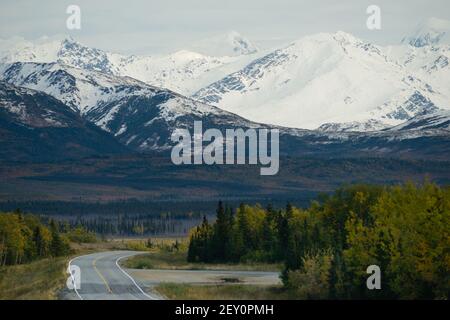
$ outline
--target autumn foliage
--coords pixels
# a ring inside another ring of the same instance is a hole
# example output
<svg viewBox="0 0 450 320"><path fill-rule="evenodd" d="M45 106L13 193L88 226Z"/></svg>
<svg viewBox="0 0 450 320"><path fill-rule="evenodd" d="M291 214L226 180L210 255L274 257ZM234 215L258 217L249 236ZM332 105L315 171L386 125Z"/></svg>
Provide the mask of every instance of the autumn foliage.
<svg viewBox="0 0 450 320"><path fill-rule="evenodd" d="M450 291L450 188L428 183L418 186L410 184L386 187L362 185L340 188L333 195L322 196L305 210L288 205L284 210L276 210L271 207L241 205L235 212L219 203L216 220L212 225L205 219L200 226L192 230L188 256L188 260L208 262L283 261L285 266L281 276L286 288L301 297L317 299L332 298L447 299ZM369 290L366 285L367 269L372 264L381 268L381 290Z"/></svg>

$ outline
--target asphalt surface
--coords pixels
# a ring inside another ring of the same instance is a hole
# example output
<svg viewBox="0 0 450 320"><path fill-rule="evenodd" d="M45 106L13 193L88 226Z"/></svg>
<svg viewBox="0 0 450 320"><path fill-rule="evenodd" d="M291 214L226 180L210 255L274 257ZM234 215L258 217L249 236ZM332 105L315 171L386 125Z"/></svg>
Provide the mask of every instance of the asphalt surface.
<svg viewBox="0 0 450 320"><path fill-rule="evenodd" d="M280 284L279 272L232 271L208 270L149 270L125 269L120 266L120 261L132 256L145 253L137 251L107 251L76 257L69 262L70 267L80 267L80 287L75 290L63 290L62 299L101 300L158 300L163 298L155 292L144 291L144 288L151 288L161 283L215 284L223 284L228 282L235 283L262 285L273 285Z"/></svg>
<svg viewBox="0 0 450 320"><path fill-rule="evenodd" d="M111 251L91 254L78 257L70 261L70 266L79 266L81 279L80 288L72 292L73 297L84 300L156 300L161 298L158 295L145 292L137 282L129 275L127 271L121 268L119 264L120 260L139 254L143 252L127 251Z"/></svg>

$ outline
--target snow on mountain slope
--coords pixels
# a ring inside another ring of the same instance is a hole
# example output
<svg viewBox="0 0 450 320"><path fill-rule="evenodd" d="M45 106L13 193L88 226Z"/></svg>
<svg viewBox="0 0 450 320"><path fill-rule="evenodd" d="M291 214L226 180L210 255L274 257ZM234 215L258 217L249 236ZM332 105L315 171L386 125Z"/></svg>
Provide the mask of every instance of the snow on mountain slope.
<svg viewBox="0 0 450 320"><path fill-rule="evenodd" d="M129 151L108 134L82 117L58 100L45 93L15 86L0 80L0 159L35 161L85 157L98 154L129 153Z"/></svg>
<svg viewBox="0 0 450 320"><path fill-rule="evenodd" d="M19 37L14 37L9 39L0 39L0 64L21 61L50 62L56 61L58 58L58 52L61 46L62 41L59 39L54 39L42 38L32 42Z"/></svg>
<svg viewBox="0 0 450 320"><path fill-rule="evenodd" d="M69 109L56 99L45 99L46 94L28 89L14 86L3 81L0 81L0 108L3 114L7 114L10 120L31 127L68 127L74 124L74 118L76 118Z"/></svg>
<svg viewBox="0 0 450 320"><path fill-rule="evenodd" d="M390 131L421 130L419 131L428 130L445 130L450 131L450 110L442 110L429 114L416 116L405 122L399 125L388 129Z"/></svg>
<svg viewBox="0 0 450 320"><path fill-rule="evenodd" d="M422 80L432 87L433 91L437 92L445 97L443 108L450 106L450 87L448 84L450 80L450 68L449 64L450 58L450 46L446 45L442 46L430 46L418 47L398 45L384 48L385 54L389 56L392 61L394 61L401 66L411 75Z"/></svg>
<svg viewBox="0 0 450 320"><path fill-rule="evenodd" d="M237 33L233 32L228 34L201 41L173 54L156 56L129 56L106 52L84 46L72 39L54 40L43 39L34 44L18 40L0 40L0 61L6 62L25 61L47 61L100 72L105 75L96 78L108 82L108 77L128 76L157 87L166 88L238 114L253 121L292 127L315 128L326 131L374 131L399 124L418 114L435 110L450 108L450 87L447 83L450 78L450 46L433 44L417 47L408 44L388 47L379 47L342 32L309 36L280 49L262 52ZM83 89L83 94L63 91L72 77L65 75L66 81L59 81L58 77L64 76L52 74L54 83L53 88L58 85L61 100L84 113L99 101L108 102L104 91ZM75 71L81 85L90 83L89 74L83 75L83 71ZM34 88L38 90L47 84L34 83ZM0 72L11 65L0 64ZM431 26L438 26L437 20L432 20ZM206 54L221 54L217 57ZM125 85L133 80L127 79Z"/></svg>
<svg viewBox="0 0 450 320"><path fill-rule="evenodd" d="M40 39L34 42L30 42L20 38L18 39L0 40L0 64L8 64L16 62L28 62L47 63L56 62L88 70L98 71L109 74L117 74L119 71L110 58L112 54L103 51L98 49L85 46L76 41L72 37L60 39Z"/></svg>
<svg viewBox="0 0 450 320"><path fill-rule="evenodd" d="M140 80L152 85L169 89L184 95L190 95L211 83L220 79L227 74L240 69L247 63L251 61L254 56L225 57L218 57L208 56L191 51L183 50L169 55L142 57L118 58L116 65L120 75L126 75Z"/></svg>
<svg viewBox="0 0 450 320"><path fill-rule="evenodd" d="M415 39L409 43L403 39L402 43L407 43L405 44L393 46L388 46L382 50L394 61L403 67L411 74L421 79L431 85L434 91L438 92L446 96L446 106L450 106L450 85L448 85L450 78L450 68L449 64L450 58L450 39L448 38L450 33L450 21L433 18L423 23L419 28L420 32L415 32L413 35L404 39ZM447 35L439 38L439 41L426 41L423 39L431 39L429 35L437 32L437 26L441 27L440 35ZM447 25L447 29L443 28Z"/></svg>
<svg viewBox="0 0 450 320"><path fill-rule="evenodd" d="M140 82L140 81L130 78L115 77L104 73L80 69L56 63L24 63L18 62L6 66L3 71L1 77L4 80L17 86L21 86L36 90L42 91L56 98L72 108L75 111L85 114L100 104L109 102L111 100L116 100L128 95L142 95L151 94L157 90Z"/></svg>
<svg viewBox="0 0 450 320"><path fill-rule="evenodd" d="M445 44L450 45L450 21L433 17L426 20L419 24L415 31L410 35L401 40L403 44L408 44L415 47L421 47L433 45L441 45Z"/></svg>
<svg viewBox="0 0 450 320"><path fill-rule="evenodd" d="M220 79L224 76L241 68L253 59L257 53L256 48L247 40L235 32L223 36L202 41L192 47L197 49L218 47L214 53L222 55L216 56L187 50L183 50L167 55L143 56L130 56L107 52L85 46L71 38L60 40L45 41L45 39L33 43L18 39L6 40L0 40L0 64L6 64L16 62L54 62L88 70L98 71L112 75L129 76L155 86L169 89L185 95L189 95L209 84Z"/></svg>
<svg viewBox="0 0 450 320"><path fill-rule="evenodd" d="M370 120L363 122L354 121L341 123L325 123L318 127L318 130L325 132L348 132L352 131L359 132L364 132L377 131L382 130L386 128L386 124L378 120L370 119Z"/></svg>
<svg viewBox="0 0 450 320"><path fill-rule="evenodd" d="M196 120L203 120L205 128L212 127L231 127L240 126L244 128L254 125L251 122L225 111L190 99L168 90L157 88L128 77L119 77L95 71L84 70L54 63L22 63L18 62L8 66L0 76L5 81L12 84L44 92L54 97L64 103L90 121L113 135L123 144L135 150L144 151L167 149L171 145L170 136L173 130L180 127L191 128Z"/></svg>
<svg viewBox="0 0 450 320"><path fill-rule="evenodd" d="M244 68L197 92L193 97L203 102L214 105L254 121L292 127L314 129L325 123L342 123L357 122L359 127L364 126L371 128L370 123L378 124L371 129L378 129L398 124L417 114L435 110L447 101L446 97L434 91L430 85L410 75L398 64L391 62L379 47L360 40L344 32L338 32L334 34L320 34L306 37L285 47L253 61Z"/></svg>
<svg viewBox="0 0 450 320"><path fill-rule="evenodd" d="M271 127L248 121L234 114L200 103L167 90L155 88L132 79L123 79L98 72L82 70L55 64L17 63L10 66L12 74L20 74L19 81L23 86L35 87L39 83L39 88L73 104L71 108L42 92L34 91L30 94L40 97L39 107L35 108L32 101L22 100L15 104L3 103L4 108L8 113L5 123L0 107L1 136L0 143L4 149L0 148L0 158L5 158L17 154L27 160L27 155L35 159L46 159L53 157L94 154L103 149L105 153L124 151L113 144L113 138L131 150L142 152L167 151L174 145L170 138L173 131L180 127L192 130L194 121L202 120L204 130L210 128L218 129L222 132L230 128L267 128ZM389 155L404 152L412 156L422 155L431 149L436 150L448 143L448 132L441 129L382 131L372 133L348 132L329 132L294 129L280 127L280 152L284 155L318 155L331 156L373 154ZM29 131L17 126L11 118L18 119L19 123L28 123L23 119L30 119L35 122L41 122L39 114L45 115L46 126L50 124L53 128L64 124L62 117L55 117L47 111L49 105L54 113L67 113L83 124L84 119L87 130L82 128L56 132L53 130L42 132ZM96 104L80 108L78 97L88 96L93 93L103 93L85 101ZM93 127L102 127L104 135ZM69 146L82 146L84 150L80 150ZM29 106L37 113L30 113ZM89 122L98 125L89 127ZM30 90L21 88L25 93ZM9 82L17 78L10 77ZM0 106L2 102L0 89ZM94 130L91 136L89 130Z"/></svg>

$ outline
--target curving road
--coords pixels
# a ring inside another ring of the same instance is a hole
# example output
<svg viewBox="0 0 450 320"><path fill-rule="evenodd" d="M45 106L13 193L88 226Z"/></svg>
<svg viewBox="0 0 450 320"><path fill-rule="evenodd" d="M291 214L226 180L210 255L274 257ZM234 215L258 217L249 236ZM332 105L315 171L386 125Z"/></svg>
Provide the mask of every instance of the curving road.
<svg viewBox="0 0 450 320"><path fill-rule="evenodd" d="M132 256L146 253L137 251L107 251L76 257L69 262L69 266L80 268L80 288L76 290L65 290L65 295L63 292L63 298L68 299L97 300L157 300L163 298L155 292L145 292L143 287L150 288L162 283L183 283L204 285L211 284L222 284L228 282L227 281L258 285L275 285L280 284L279 272L207 270L152 270L124 269L120 267L120 261Z"/></svg>
<svg viewBox="0 0 450 320"><path fill-rule="evenodd" d="M69 262L69 266L79 266L81 273L81 281L80 288L75 290L76 298L86 300L154 300L162 298L154 294L145 292L135 280L124 270L119 265L120 260L139 254L143 252L131 251L111 251L86 255L75 258Z"/></svg>

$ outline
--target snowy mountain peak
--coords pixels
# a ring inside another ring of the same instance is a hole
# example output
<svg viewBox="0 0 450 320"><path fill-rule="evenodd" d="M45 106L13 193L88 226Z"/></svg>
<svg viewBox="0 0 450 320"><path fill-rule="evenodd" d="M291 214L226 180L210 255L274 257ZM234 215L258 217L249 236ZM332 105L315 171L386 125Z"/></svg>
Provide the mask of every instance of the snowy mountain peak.
<svg viewBox="0 0 450 320"><path fill-rule="evenodd" d="M150 87L124 77L132 77L155 87L168 89L258 122L289 127L312 129L318 128L322 131L375 131L400 124L417 115L431 113L439 109L450 109L450 92L448 84L450 68L450 45L441 45L448 35L450 21L431 19L422 24L414 36L405 40L405 45L386 47L376 45L342 31L309 35L282 47L259 51L252 43L234 31L195 43L171 54L147 56L128 56L104 51L86 46L72 38L44 39L33 43L20 39L0 40L0 72L8 82L47 92L83 115L92 112L101 105L110 105L123 98L133 99L140 94L151 100ZM11 64L18 61L47 62L51 64ZM106 117L102 114L94 120L105 129L108 123L98 122ZM164 106L165 113L174 104L170 103ZM191 112L191 108L184 108L183 114Z"/></svg>
<svg viewBox="0 0 450 320"><path fill-rule="evenodd" d="M7 82L15 85L44 92L56 98L64 103L75 111L83 114L87 112L92 108L99 104L108 102L111 98L115 99L134 94L139 94L146 95L151 94L157 89L131 78L114 77L107 74L95 71L81 69L58 63L50 63L16 62L6 67L0 77Z"/></svg>
<svg viewBox="0 0 450 320"><path fill-rule="evenodd" d="M245 55L255 53L257 50L256 46L253 45L249 40L245 38L237 32L236 31L232 31L228 33L227 38L228 42L232 45L233 52L237 55Z"/></svg>
<svg viewBox="0 0 450 320"><path fill-rule="evenodd" d="M110 74L115 74L117 70L110 60L107 53L98 49L85 46L74 40L74 39L70 37L65 39L61 42L61 46L57 54L58 62L84 69L98 71Z"/></svg>
<svg viewBox="0 0 450 320"><path fill-rule="evenodd" d="M242 36L242 35L235 31L231 31L224 34L211 37L195 42L190 46L191 50L207 55L212 56L237 56L253 54L258 51L257 47L246 38Z"/></svg>
<svg viewBox="0 0 450 320"><path fill-rule="evenodd" d="M290 127L313 129L327 123L321 130L370 131L398 124L420 113L430 112L445 106L446 97L435 91L427 83L409 75L402 67L389 59L381 48L344 32L322 33L305 37L253 61L240 70L198 91L193 97L203 102L214 105L254 121Z"/></svg>
<svg viewBox="0 0 450 320"><path fill-rule="evenodd" d="M426 20L419 24L419 25L416 29L411 36L405 37L402 41L403 44L409 44L415 47L422 47L431 45L446 44L450 44L450 21L433 17Z"/></svg>
<svg viewBox="0 0 450 320"><path fill-rule="evenodd" d="M5 86L13 85L23 87L45 93L62 102L65 108L70 109L72 113L80 116L113 135L123 144L136 150L142 151L157 150L168 148L171 132L178 127L190 128L196 120L202 119L205 125L230 127L242 124L244 128L252 123L238 116L180 95L168 90L154 87L129 77L121 77L90 70L84 70L57 63L24 63L18 62L8 66L0 75L0 79L6 82ZM23 112L17 106L9 108L17 113ZM3 91L0 86L0 96Z"/></svg>
<svg viewBox="0 0 450 320"><path fill-rule="evenodd" d="M333 34L330 34L338 41L343 41L349 43L361 42L362 41L351 34L344 31L338 31ZM327 35L327 33L323 33L326 35Z"/></svg>
<svg viewBox="0 0 450 320"><path fill-rule="evenodd" d="M76 40L70 35L67 36L61 41L62 45L63 46L75 44L78 44L79 46L79 42Z"/></svg>
<svg viewBox="0 0 450 320"><path fill-rule="evenodd" d="M3 64L10 64L16 62L28 62L49 63L54 62L82 69L97 71L110 75L123 76L129 76L155 86L169 89L188 96L203 87L221 78L226 74L236 70L243 66L245 61L250 61L255 54L246 54L257 50L249 41L244 39L238 34L234 32L217 38L211 42L204 42L203 47L211 54L205 54L191 48L186 48L167 55L140 56L130 55L130 56L109 52L87 46L70 37L54 39L47 39L31 42L19 38L4 40L0 40L0 72ZM213 52L222 56L212 56Z"/></svg>
<svg viewBox="0 0 450 320"><path fill-rule="evenodd" d="M82 44L70 36L62 39L41 39L34 42L29 42L23 39L9 40L0 40L0 63L29 62L48 63L55 62L89 70L93 70L111 74L117 74L117 69L109 58L109 54L99 49L89 47Z"/></svg>

